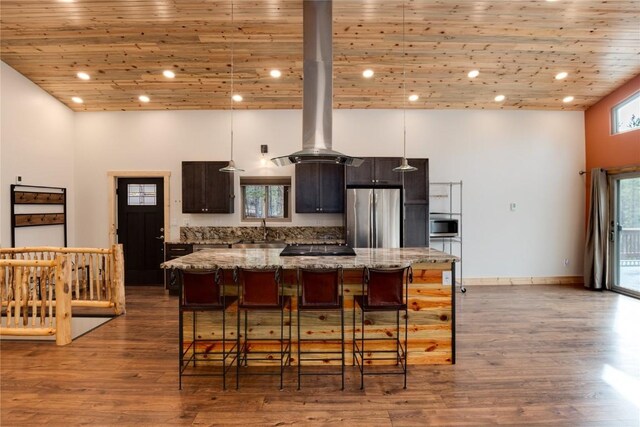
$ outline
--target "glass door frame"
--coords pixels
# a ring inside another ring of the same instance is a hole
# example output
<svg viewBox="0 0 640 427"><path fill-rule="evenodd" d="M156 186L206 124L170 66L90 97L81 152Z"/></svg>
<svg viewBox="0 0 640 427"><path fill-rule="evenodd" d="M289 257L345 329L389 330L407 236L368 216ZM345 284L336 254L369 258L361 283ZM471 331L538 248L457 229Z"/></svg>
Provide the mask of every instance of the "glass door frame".
<svg viewBox="0 0 640 427"><path fill-rule="evenodd" d="M619 217L620 203L619 191L620 187L620 181L625 179L634 178L640 178L640 172L627 172L623 173L609 175L610 200L609 235L609 272L610 276L611 290L620 293L640 299L640 292L620 286L620 261L619 240L620 232L618 221Z"/></svg>

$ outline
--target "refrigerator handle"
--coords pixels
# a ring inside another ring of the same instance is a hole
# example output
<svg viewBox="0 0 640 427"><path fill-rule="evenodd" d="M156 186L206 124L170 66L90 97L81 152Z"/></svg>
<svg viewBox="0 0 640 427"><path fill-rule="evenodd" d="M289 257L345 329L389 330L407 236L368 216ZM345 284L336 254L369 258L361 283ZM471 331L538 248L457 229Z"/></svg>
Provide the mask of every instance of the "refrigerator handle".
<svg viewBox="0 0 640 427"><path fill-rule="evenodd" d="M373 248L375 247L376 241L374 235L374 224L373 215L375 211L374 208L374 192L373 190L369 192L369 228L368 239L369 237L368 247Z"/></svg>
<svg viewBox="0 0 640 427"><path fill-rule="evenodd" d="M373 248L378 248L377 231L377 226L376 219L377 221L376 212L376 205L377 203L376 190L372 190L371 193L372 202L370 204L371 208L371 212L370 216L371 220L371 232L372 244L369 246Z"/></svg>

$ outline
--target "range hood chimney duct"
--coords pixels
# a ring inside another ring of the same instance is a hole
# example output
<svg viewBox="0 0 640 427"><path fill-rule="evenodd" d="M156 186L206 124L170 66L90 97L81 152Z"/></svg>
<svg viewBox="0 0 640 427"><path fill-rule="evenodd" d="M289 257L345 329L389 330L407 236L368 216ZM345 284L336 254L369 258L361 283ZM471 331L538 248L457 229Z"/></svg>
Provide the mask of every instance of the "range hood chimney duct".
<svg viewBox="0 0 640 427"><path fill-rule="evenodd" d="M349 166L358 166L364 162L362 158L351 157L332 150L332 0L303 0L303 139L302 150L288 155L271 159L277 166L299 163L311 163L315 162L343 164Z"/></svg>

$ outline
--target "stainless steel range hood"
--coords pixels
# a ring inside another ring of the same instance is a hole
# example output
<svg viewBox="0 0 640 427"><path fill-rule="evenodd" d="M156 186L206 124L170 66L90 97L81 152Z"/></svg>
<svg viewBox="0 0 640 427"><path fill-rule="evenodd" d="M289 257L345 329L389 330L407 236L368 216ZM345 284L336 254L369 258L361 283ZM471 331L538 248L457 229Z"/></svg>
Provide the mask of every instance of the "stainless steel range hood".
<svg viewBox="0 0 640 427"><path fill-rule="evenodd" d="M318 162L343 164L349 166L359 166L364 159L349 156L332 150L332 0L303 0L303 7L303 140L302 149L289 155L270 159L279 166L297 163L307 163Z"/></svg>

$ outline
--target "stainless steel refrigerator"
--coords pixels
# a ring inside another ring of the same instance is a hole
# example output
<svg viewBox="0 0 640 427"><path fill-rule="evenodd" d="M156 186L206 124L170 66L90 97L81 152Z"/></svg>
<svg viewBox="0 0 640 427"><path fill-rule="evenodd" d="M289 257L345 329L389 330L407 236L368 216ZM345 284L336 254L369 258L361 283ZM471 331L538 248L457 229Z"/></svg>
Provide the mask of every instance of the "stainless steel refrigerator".
<svg viewBox="0 0 640 427"><path fill-rule="evenodd" d="M347 244L352 247L359 248L397 248L402 246L402 208L401 189L395 188L347 188Z"/></svg>

